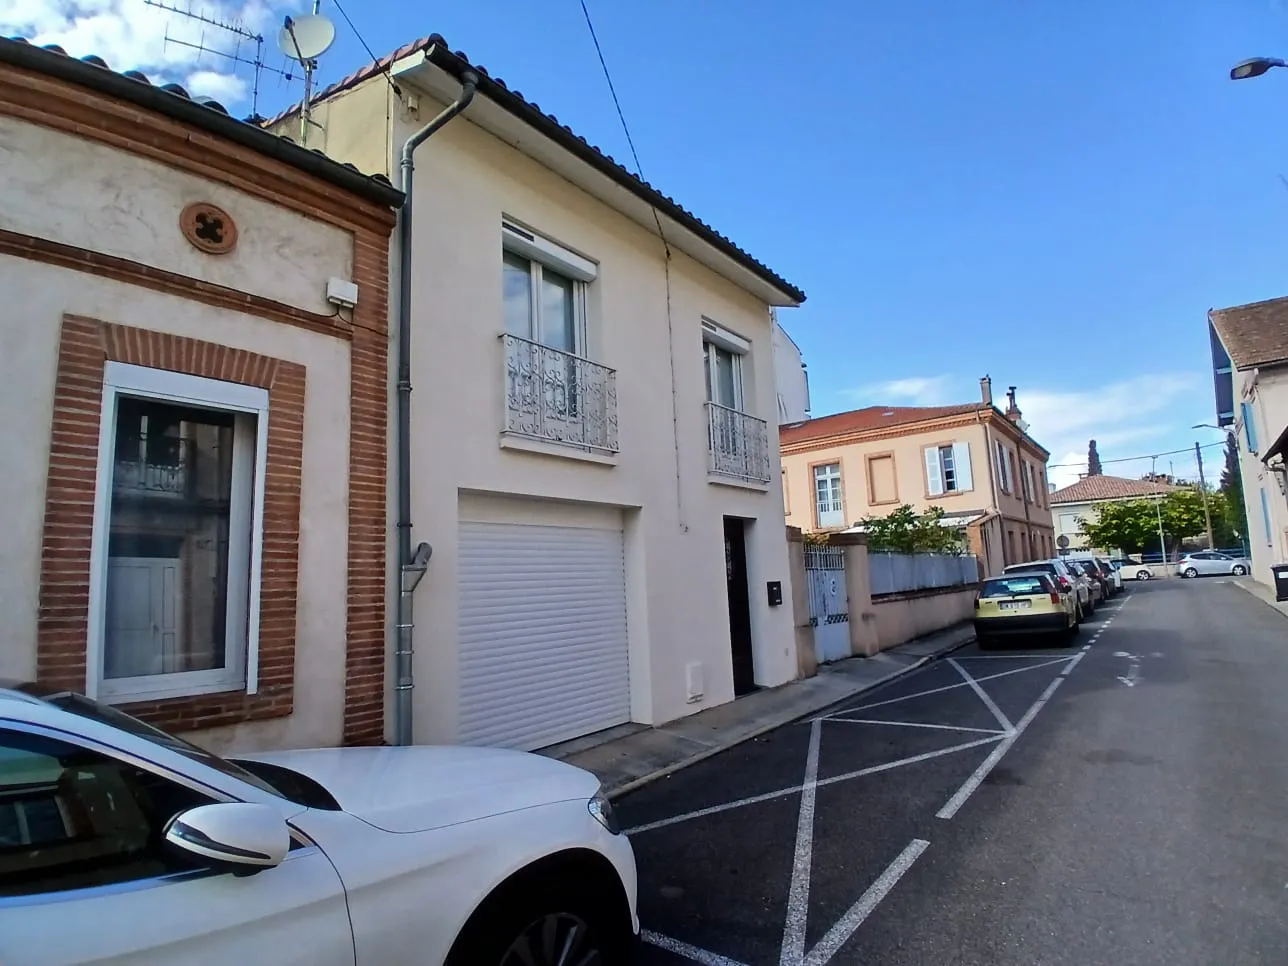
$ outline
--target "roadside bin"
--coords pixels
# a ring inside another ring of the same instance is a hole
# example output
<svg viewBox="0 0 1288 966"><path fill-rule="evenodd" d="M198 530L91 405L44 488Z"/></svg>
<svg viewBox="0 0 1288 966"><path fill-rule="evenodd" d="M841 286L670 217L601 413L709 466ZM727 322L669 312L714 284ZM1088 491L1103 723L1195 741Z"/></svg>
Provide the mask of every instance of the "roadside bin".
<svg viewBox="0 0 1288 966"><path fill-rule="evenodd" d="M1288 601L1288 564L1272 565L1271 570L1275 588L1277 601Z"/></svg>

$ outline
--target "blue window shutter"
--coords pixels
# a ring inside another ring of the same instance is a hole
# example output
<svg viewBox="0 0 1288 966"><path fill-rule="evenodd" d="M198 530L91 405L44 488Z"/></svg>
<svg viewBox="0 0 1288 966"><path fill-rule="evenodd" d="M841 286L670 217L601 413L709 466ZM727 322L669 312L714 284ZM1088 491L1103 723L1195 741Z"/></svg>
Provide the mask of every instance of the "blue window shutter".
<svg viewBox="0 0 1288 966"><path fill-rule="evenodd" d="M1267 545L1273 545L1273 539L1270 514L1266 490L1262 487L1260 490L1260 497Z"/></svg>
<svg viewBox="0 0 1288 966"><path fill-rule="evenodd" d="M1248 448L1251 453L1259 453L1259 448L1254 419L1254 408L1251 403L1243 402L1241 408L1246 440Z"/></svg>

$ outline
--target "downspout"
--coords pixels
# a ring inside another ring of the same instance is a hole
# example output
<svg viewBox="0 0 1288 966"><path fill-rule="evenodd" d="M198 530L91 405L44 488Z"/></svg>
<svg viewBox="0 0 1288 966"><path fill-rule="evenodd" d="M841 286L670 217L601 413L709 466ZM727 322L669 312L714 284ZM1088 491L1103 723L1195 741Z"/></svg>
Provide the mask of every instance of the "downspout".
<svg viewBox="0 0 1288 966"><path fill-rule="evenodd" d="M461 92L455 101L407 139L402 149L400 163L400 186L405 199L400 212L398 226L399 252L399 293L397 327L398 361L396 392L396 449L397 561L396 672L394 740L396 745L410 745L413 741L412 716L414 616L412 595L426 571L433 548L423 541L413 551L411 539L411 454L410 431L412 246L414 171L413 155L416 148L464 110L474 97L478 81L477 73L463 71Z"/></svg>
<svg viewBox="0 0 1288 966"><path fill-rule="evenodd" d="M988 421L981 418L981 411L976 409L976 419L983 429L986 447L986 465L988 470L993 507L998 514L1000 531L999 538L1003 566L1007 565L1007 555L1005 518L1000 504L994 464L995 456L993 442L989 430Z"/></svg>

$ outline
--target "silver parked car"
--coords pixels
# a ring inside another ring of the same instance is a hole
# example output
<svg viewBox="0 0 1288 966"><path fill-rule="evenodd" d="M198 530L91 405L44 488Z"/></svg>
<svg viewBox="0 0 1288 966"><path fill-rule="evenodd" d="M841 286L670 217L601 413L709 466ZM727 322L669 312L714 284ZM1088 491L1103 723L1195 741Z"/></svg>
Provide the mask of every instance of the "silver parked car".
<svg viewBox="0 0 1288 966"><path fill-rule="evenodd" d="M1250 562L1247 558L1234 556L1214 551L1202 551L1184 555L1177 565L1177 572L1183 577L1189 578L1212 575L1224 575L1243 576L1249 573L1251 568Z"/></svg>

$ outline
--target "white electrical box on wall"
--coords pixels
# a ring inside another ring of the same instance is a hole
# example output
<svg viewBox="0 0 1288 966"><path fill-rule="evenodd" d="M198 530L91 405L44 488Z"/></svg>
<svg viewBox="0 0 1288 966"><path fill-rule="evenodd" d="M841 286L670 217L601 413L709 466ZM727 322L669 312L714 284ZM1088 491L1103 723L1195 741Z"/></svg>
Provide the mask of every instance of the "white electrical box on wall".
<svg viewBox="0 0 1288 966"><path fill-rule="evenodd" d="M356 306L359 294L359 289L356 283L337 277L332 277L327 280L326 298L328 302L342 307L351 308Z"/></svg>
<svg viewBox="0 0 1288 966"><path fill-rule="evenodd" d="M701 700L704 695L703 666L702 662L691 662L686 665L686 691L687 703L692 703Z"/></svg>

